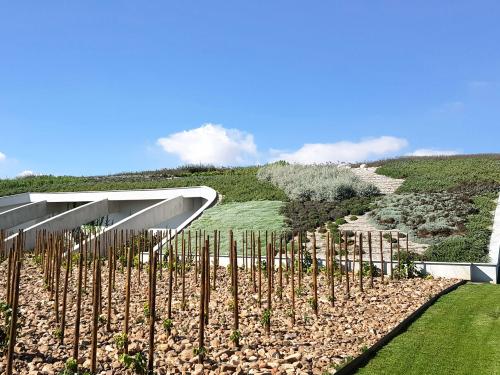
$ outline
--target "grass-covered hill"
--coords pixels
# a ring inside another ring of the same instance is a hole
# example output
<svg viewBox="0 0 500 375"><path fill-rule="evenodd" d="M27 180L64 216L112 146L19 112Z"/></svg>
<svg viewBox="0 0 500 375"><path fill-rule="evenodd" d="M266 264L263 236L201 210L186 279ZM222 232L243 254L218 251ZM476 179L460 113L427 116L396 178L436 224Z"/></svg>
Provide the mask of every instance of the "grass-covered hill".
<svg viewBox="0 0 500 375"><path fill-rule="evenodd" d="M496 199L500 190L500 154L486 155L467 155L444 157L417 157L392 159L369 163L368 166L376 166L378 174L406 180L395 193L389 196L381 196L377 188L356 176L348 170L331 165L298 166L280 162L261 167L219 168L208 166L187 166L171 169L88 177L58 176L36 176L24 178L0 180L0 196L28 192L165 188L206 185L218 191L223 198L220 204L208 210L192 227L211 229L218 228L223 232L230 228L238 230L270 230L282 232L311 230L329 223L329 229L335 231L337 226L332 223L350 215L362 215L370 210L372 220L382 229L398 229L409 233L414 240L431 245L424 255L424 259L458 261L487 261L487 251Z"/></svg>

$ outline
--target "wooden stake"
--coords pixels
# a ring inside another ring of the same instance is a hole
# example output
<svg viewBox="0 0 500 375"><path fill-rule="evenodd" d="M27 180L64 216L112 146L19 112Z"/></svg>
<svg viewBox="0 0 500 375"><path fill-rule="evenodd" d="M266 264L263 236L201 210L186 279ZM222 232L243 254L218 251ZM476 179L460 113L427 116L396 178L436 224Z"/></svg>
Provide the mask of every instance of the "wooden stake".
<svg viewBox="0 0 500 375"><path fill-rule="evenodd" d="M11 320L9 330L9 337L7 358L6 375L12 375L13 371L13 360L16 341L17 329L18 311L19 293L19 289L21 274L21 262L20 260L16 262L14 272L13 279L14 283L13 294L12 311Z"/></svg>
<svg viewBox="0 0 500 375"><path fill-rule="evenodd" d="M66 258L66 270L64 282L63 293L62 311L61 316L61 323L60 328L61 334L60 341L60 345L63 345L64 341L65 328L66 324L66 313L67 295L69 275L71 271L71 246L68 245L67 253Z"/></svg>
<svg viewBox="0 0 500 375"><path fill-rule="evenodd" d="M383 236L381 231L379 231L380 252L381 271L381 280L383 283L384 279L384 266L383 247Z"/></svg>
<svg viewBox="0 0 500 375"><path fill-rule="evenodd" d="M292 236L291 247L291 266L290 264L291 272L291 298L292 308L291 315L292 325L296 324L295 323L295 263L294 265L295 259L295 241Z"/></svg>
<svg viewBox="0 0 500 375"><path fill-rule="evenodd" d="M131 281L131 271L133 259L133 249L131 245L128 249L127 265L126 286L126 292L125 311L124 334L125 338L124 343L124 353L128 355L128 332L129 328L130 308Z"/></svg>
<svg viewBox="0 0 500 375"><path fill-rule="evenodd" d="M271 251L272 253L272 248L271 244L267 244L267 259L268 257L267 266L268 277L267 279L268 283L267 294L267 308L269 316L269 318L267 321L266 328L266 332L269 337L270 334L271 323L272 301L272 294L271 296L272 290L271 280L272 276L271 274L272 270L271 259L272 256Z"/></svg>
<svg viewBox="0 0 500 375"><path fill-rule="evenodd" d="M279 270L278 268L279 276L279 299L282 300L283 294L283 288L282 263L283 242L283 236L280 236L279 258Z"/></svg>
<svg viewBox="0 0 500 375"><path fill-rule="evenodd" d="M84 262L82 241L84 236L80 233L79 244L79 263L78 272L77 295L76 308L75 321L73 349L73 358L78 362L79 345L80 327L81 298L82 296L82 279Z"/></svg>
<svg viewBox="0 0 500 375"><path fill-rule="evenodd" d="M170 245L169 248L169 253L168 266L169 270L168 295L167 315L167 319L171 320L172 318L172 310L173 288L173 277L174 279L173 270L173 262L174 254L172 245ZM170 326L167 330L167 334L170 336L171 332Z"/></svg>
<svg viewBox="0 0 500 375"><path fill-rule="evenodd" d="M330 268L331 276L331 282L330 286L331 290L330 299L331 297L331 302L332 308L335 304L335 293L334 289L335 285L335 255L336 257L335 250L335 241L333 236L332 235L331 257L330 255L331 264Z"/></svg>
<svg viewBox="0 0 500 375"><path fill-rule="evenodd" d="M345 259L346 259L345 263L346 293L346 297L350 299L350 283L349 278L350 280L349 273L349 267L348 246L348 239L347 232L344 232L344 241ZM353 263L353 274L355 269L355 265Z"/></svg>
<svg viewBox="0 0 500 375"><path fill-rule="evenodd" d="M318 288L317 281L318 269L316 251L316 238L315 233L313 233L312 242L312 248L313 246L312 254L313 260L312 258L313 264L313 309L316 316L318 316L318 295L317 286Z"/></svg>
<svg viewBox="0 0 500 375"><path fill-rule="evenodd" d="M259 308L263 307L262 306L262 273L261 246L261 242L260 233L259 231L258 240L258 300Z"/></svg>
<svg viewBox="0 0 500 375"><path fill-rule="evenodd" d="M393 278L393 272L394 274L393 265L393 251L392 232L390 232L390 268L391 272L390 277L391 281Z"/></svg>
<svg viewBox="0 0 500 375"><path fill-rule="evenodd" d="M373 274L373 264L372 253L372 249L371 232L368 232L368 237L369 255L369 263L370 281L370 287L372 288L374 287Z"/></svg>
<svg viewBox="0 0 500 375"><path fill-rule="evenodd" d="M99 307L99 298L100 290L99 292L100 284L100 261L96 261L94 267L94 278L95 282L94 287L93 311L92 324L92 332L91 355L91 373L95 374L97 367L97 347L98 335L97 337L98 329Z"/></svg>
<svg viewBox="0 0 500 375"><path fill-rule="evenodd" d="M363 236L361 232L359 235L359 283L360 291L363 292Z"/></svg>
<svg viewBox="0 0 500 375"><path fill-rule="evenodd" d="M205 259L205 252L202 248L200 253L201 259L201 272L200 293L199 316L199 326L198 349L198 361L202 364L204 360L205 349L204 344L204 339L205 319L204 315L205 309L205 289L206 289L204 284L206 280L205 275L205 265L204 267Z"/></svg>
<svg viewBox="0 0 500 375"><path fill-rule="evenodd" d="M106 329L108 332L111 331L111 327L112 299L113 265L113 260L112 262L113 254L112 248L113 247L109 246L108 257L108 276L107 305L107 314Z"/></svg>
<svg viewBox="0 0 500 375"><path fill-rule="evenodd" d="M152 261L152 270L150 266L150 277L151 281L150 292L150 297L149 310L150 314L149 321L149 349L148 372L149 374L153 374L154 356L155 347L154 342L155 329L156 313L156 280L158 257L158 253L154 252L154 257ZM152 243L150 247L153 247Z"/></svg>
<svg viewBox="0 0 500 375"><path fill-rule="evenodd" d="M233 292L233 321L234 319L233 326L233 333L238 333L239 327L239 317L238 294L238 275L237 252L237 244L235 240L233 248L233 262L232 271L234 283ZM239 348L239 339L237 335L234 341L235 347Z"/></svg>

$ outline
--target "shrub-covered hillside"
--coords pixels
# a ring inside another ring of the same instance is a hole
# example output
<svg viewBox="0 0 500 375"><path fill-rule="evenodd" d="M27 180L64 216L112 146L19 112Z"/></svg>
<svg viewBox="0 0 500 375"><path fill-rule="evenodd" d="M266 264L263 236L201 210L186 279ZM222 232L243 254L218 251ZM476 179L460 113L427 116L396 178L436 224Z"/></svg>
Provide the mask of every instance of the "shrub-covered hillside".
<svg viewBox="0 0 500 375"><path fill-rule="evenodd" d="M430 158L405 158L383 161L382 166L377 169L377 173L392 177L405 179L395 196L382 198L378 203L373 213L375 219L382 227L409 230L419 240L433 244L424 255L425 259L439 261L456 261L469 262L488 261L488 248L493 219L493 214L500 189L500 154L488 155L455 156Z"/></svg>

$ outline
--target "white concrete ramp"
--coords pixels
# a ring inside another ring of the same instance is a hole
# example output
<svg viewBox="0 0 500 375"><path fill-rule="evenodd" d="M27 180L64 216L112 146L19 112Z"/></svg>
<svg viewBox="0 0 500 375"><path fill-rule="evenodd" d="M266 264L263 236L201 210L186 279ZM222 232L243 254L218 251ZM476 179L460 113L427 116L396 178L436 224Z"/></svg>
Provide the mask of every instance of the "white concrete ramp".
<svg viewBox="0 0 500 375"><path fill-rule="evenodd" d="M36 233L43 230L54 231L72 230L86 224L100 220L108 222L91 241L117 229L147 230L152 229L171 229L180 231L207 208L214 203L218 194L208 186L183 188L144 190L111 191L52 193L25 193L12 196L0 197L0 229L7 231L6 246L10 246L17 235L17 229L23 229L26 249L34 248Z"/></svg>

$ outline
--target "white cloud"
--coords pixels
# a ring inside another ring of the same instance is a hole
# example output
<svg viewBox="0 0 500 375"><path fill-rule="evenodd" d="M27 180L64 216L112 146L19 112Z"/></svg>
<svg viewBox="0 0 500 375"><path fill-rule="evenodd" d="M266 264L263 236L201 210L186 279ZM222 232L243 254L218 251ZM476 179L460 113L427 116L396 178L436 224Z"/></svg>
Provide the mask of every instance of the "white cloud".
<svg viewBox="0 0 500 375"><path fill-rule="evenodd" d="M399 151L408 145L407 140L400 138L389 136L380 136L382 137L368 139L357 142L342 141L335 143L326 143L304 144L299 150L289 153L282 153L274 157L274 160L285 160L293 163L310 164L315 163L338 162L350 162L363 161L375 158L380 158Z"/></svg>
<svg viewBox="0 0 500 375"><path fill-rule="evenodd" d="M235 165L242 164L253 161L257 154L257 148L254 142L253 135L237 129L227 129L220 125L207 123L198 128L172 134L164 138L158 139L157 143L168 153L177 155L183 162L195 164Z"/></svg>
<svg viewBox="0 0 500 375"><path fill-rule="evenodd" d="M32 171L30 170L26 170L21 172L15 177L21 178L33 176L37 175Z"/></svg>
<svg viewBox="0 0 500 375"><path fill-rule="evenodd" d="M0 152L0 162L5 160L6 159L6 155L4 153Z"/></svg>
<svg viewBox="0 0 500 375"><path fill-rule="evenodd" d="M446 156L457 155L459 152L455 150L446 150L426 149L418 149L409 154L408 152L407 156Z"/></svg>

